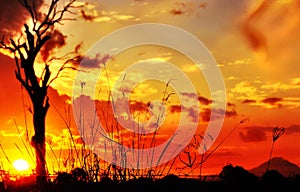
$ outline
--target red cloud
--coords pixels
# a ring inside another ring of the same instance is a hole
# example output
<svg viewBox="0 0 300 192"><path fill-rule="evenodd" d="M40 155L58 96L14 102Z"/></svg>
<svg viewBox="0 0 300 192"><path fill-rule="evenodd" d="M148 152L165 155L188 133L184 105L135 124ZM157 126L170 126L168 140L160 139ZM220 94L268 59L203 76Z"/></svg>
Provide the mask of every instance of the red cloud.
<svg viewBox="0 0 300 192"><path fill-rule="evenodd" d="M88 21L92 21L96 19L97 17L96 16L87 14L84 10L81 10L81 15L84 20Z"/></svg>
<svg viewBox="0 0 300 192"><path fill-rule="evenodd" d="M171 113L177 113L181 112L181 106L177 105L171 105L173 106L169 106L171 107L169 108Z"/></svg>
<svg viewBox="0 0 300 192"><path fill-rule="evenodd" d="M148 112L148 106L150 106L146 103L138 101L130 101L129 103L130 107L129 105L130 111L131 113L138 112Z"/></svg>
<svg viewBox="0 0 300 192"><path fill-rule="evenodd" d="M178 15L189 14L193 12L200 10L198 9L203 9L207 7L207 3L204 2L197 5L195 3L191 2L175 2L175 7L169 11L173 15Z"/></svg>
<svg viewBox="0 0 300 192"><path fill-rule="evenodd" d="M235 104L228 102L227 105L229 107L235 107Z"/></svg>
<svg viewBox="0 0 300 192"><path fill-rule="evenodd" d="M207 122L211 120L216 120L216 118L221 118L217 116L219 115L214 116L215 119L211 119L211 109L209 108L205 108L207 109L202 110L200 113L202 121ZM215 109L214 111L218 114L223 114L225 112L225 116L228 117L236 117L238 114L236 110L234 109L232 109L224 111L223 109Z"/></svg>
<svg viewBox="0 0 300 192"><path fill-rule="evenodd" d="M239 135L242 141L247 142L256 142L263 141L267 140L266 132L263 130L259 128L254 127L251 129L249 129L245 132L247 133L240 132Z"/></svg>
<svg viewBox="0 0 300 192"><path fill-rule="evenodd" d="M269 98L267 98L262 100L262 102L267 104L274 105L278 105L278 101L279 102L283 100L283 98L273 97Z"/></svg>
<svg viewBox="0 0 300 192"><path fill-rule="evenodd" d="M4 35L10 37L21 32L22 26L23 28L24 23L30 16L28 12L19 2L18 0L9 0L11 1L4 0L0 0L0 5L1 3L0 10L0 27L1 25L0 32L0 38ZM26 3L30 4L34 3L35 6L37 10L38 10L43 3L43 0L30 0Z"/></svg>
<svg viewBox="0 0 300 192"><path fill-rule="evenodd" d="M198 100L201 104L208 105L212 103L213 102L209 99L201 96L198 96Z"/></svg>
<svg viewBox="0 0 300 192"><path fill-rule="evenodd" d="M256 103L256 100L248 99L243 100L241 103L246 104Z"/></svg>
<svg viewBox="0 0 300 192"><path fill-rule="evenodd" d="M66 37L68 36L63 35L60 31L56 30L54 30L51 34L51 39L47 41L43 47L40 52L42 57L43 61L46 61L56 48L60 48L64 46L66 43Z"/></svg>
<svg viewBox="0 0 300 192"><path fill-rule="evenodd" d="M198 97L198 101L202 104L204 105L208 105L212 103L212 100L208 98L198 95L200 96L198 96L194 93L179 93L182 94L184 96L185 96L189 98L193 98Z"/></svg>

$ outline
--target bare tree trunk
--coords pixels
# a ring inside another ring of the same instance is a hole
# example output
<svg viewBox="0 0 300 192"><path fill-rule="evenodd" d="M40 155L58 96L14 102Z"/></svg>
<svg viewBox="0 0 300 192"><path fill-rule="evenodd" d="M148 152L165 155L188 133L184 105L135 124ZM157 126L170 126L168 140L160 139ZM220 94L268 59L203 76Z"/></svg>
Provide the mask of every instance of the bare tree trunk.
<svg viewBox="0 0 300 192"><path fill-rule="evenodd" d="M47 181L47 174L45 166L45 143L43 144L37 144L35 148L36 156L36 164L37 162L36 169L36 173L37 171L36 178L36 183L39 185L44 185Z"/></svg>
<svg viewBox="0 0 300 192"><path fill-rule="evenodd" d="M48 109L50 105L49 104L48 98L46 96L47 93L42 94L37 94L42 96L38 97L31 97L34 109L33 120L35 134L32 138L31 145L35 148L36 156L36 180L37 184L44 185L47 181L46 160L45 135L45 124L46 116Z"/></svg>
<svg viewBox="0 0 300 192"><path fill-rule="evenodd" d="M16 78L26 90L31 100L33 107L33 123L35 135L31 138L31 144L34 148L36 153L36 183L42 187L47 182L46 159L45 132L46 115L50 106L47 91L51 83L58 78L61 71L67 68L73 68L71 67L66 67L67 62L64 63L54 77L50 79L51 71L49 68L49 63L45 62L44 70L41 77L37 77L34 67L35 61L37 56L47 41L49 41L54 32L54 26L67 18L64 18L64 14L67 12L75 14L68 9L75 8L73 4L76 0L70 0L66 4L62 1L63 5L62 9L58 9L60 0L51 0L47 10L42 18L39 12L34 1L22 0L18 0L21 5L28 11L31 17L31 30L28 24L24 24L25 30L22 37L24 37L17 40L10 38L10 44L6 44L3 38L0 42L0 48L9 50L14 54L16 67L15 74Z"/></svg>

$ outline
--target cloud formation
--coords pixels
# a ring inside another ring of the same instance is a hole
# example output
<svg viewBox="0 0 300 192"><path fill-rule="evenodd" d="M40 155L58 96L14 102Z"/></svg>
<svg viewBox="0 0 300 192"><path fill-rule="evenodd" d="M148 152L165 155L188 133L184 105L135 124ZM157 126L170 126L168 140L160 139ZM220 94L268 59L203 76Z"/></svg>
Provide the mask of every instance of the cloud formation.
<svg viewBox="0 0 300 192"><path fill-rule="evenodd" d="M267 10L271 3L271 1L265 0L255 9L251 12L245 20L243 26L242 24L242 29L243 33L248 41L249 45L255 50L265 49L266 47L266 41L267 41L265 36L259 29L255 24L256 20L258 20L263 13Z"/></svg>
<svg viewBox="0 0 300 192"><path fill-rule="evenodd" d="M20 4L18 0L9 0L11 1L4 0L0 0L0 5L1 3L0 10L0 26L1 26L0 30L0 34L1 38L4 35L8 37L11 37L15 35L19 35L23 27L24 23L30 16L28 11ZM37 10L40 8L43 3L43 0L29 0L28 3L30 4L34 3Z"/></svg>
<svg viewBox="0 0 300 192"><path fill-rule="evenodd" d="M262 100L262 103L268 104L274 106L280 107L283 105L278 102L283 101L283 98L275 97L269 97L271 98L266 98Z"/></svg>
<svg viewBox="0 0 300 192"><path fill-rule="evenodd" d="M266 72L272 71L273 76L276 72L276 76L287 74L298 75L294 69L300 58L296 57L299 43L299 39L294 35L300 33L300 19L298 14L300 10L300 5L298 0L280 1L274 1L264 0L259 2L255 1L250 1L248 15L242 19L241 30L242 34L245 38L250 47L256 54L255 63L258 63L263 69L267 69ZM268 69L272 68L272 70Z"/></svg>
<svg viewBox="0 0 300 192"><path fill-rule="evenodd" d="M228 109L225 111L222 109L214 109L214 112L218 115L215 115L213 119L211 119L211 115L212 109L208 108L205 108L201 110L200 114L202 121L207 122L209 122L211 120L216 120L220 118L220 115L225 113L225 116L228 117L235 117L239 114L238 113L235 108Z"/></svg>
<svg viewBox="0 0 300 192"><path fill-rule="evenodd" d="M81 12L80 12L83 19L87 21L94 21L97 17L97 15L85 13L87 12L85 10L81 10Z"/></svg>
<svg viewBox="0 0 300 192"><path fill-rule="evenodd" d="M272 138L271 137L272 132L274 127L270 126L248 126L250 127L245 127L241 130L239 134L240 138L243 142L257 142L266 141L268 137ZM296 124L291 125L286 127L285 126L286 130L285 134L290 135L295 134L299 134L300 132L300 125ZM269 136L267 136L268 134Z"/></svg>
<svg viewBox="0 0 300 192"><path fill-rule="evenodd" d="M254 127L253 129L249 129L244 133L245 132L241 132L239 133L240 139L244 142L258 142L267 140L266 132L264 130L257 128Z"/></svg>
<svg viewBox="0 0 300 192"><path fill-rule="evenodd" d="M214 116L214 119L211 119L211 115L212 109L209 105L213 102L212 101L211 99L198 95L200 96L197 96L199 103L203 105L203 106L200 107L200 114L196 114L193 110L189 109L189 111L188 116L192 118L192 119L196 119L196 115L199 115L202 121L204 122L208 122L211 120L216 120L216 118L219 118L218 114L225 114L226 117L235 117L239 114L238 113L236 109L236 105L232 103L227 103L227 109L224 111L223 109L215 108L213 109L214 111L217 115ZM181 107L183 106L177 105L172 105L169 107L169 111L172 113L180 113L185 109ZM193 93L180 93L183 95L189 98L191 97L195 97L195 94Z"/></svg>
<svg viewBox="0 0 300 192"><path fill-rule="evenodd" d="M196 12L200 9L205 9L207 7L207 3L205 2L198 3L192 2L186 2L180 1L182 2L176 2L174 3L174 7L170 10L170 14L175 15L186 15L190 14L194 12Z"/></svg>
<svg viewBox="0 0 300 192"><path fill-rule="evenodd" d="M299 134L300 132L300 125L296 124L292 124L294 125L291 125L288 127L287 128L286 134Z"/></svg>
<svg viewBox="0 0 300 192"><path fill-rule="evenodd" d="M256 100L250 99L246 99L241 102L241 103L245 104L249 104L256 103Z"/></svg>
<svg viewBox="0 0 300 192"><path fill-rule="evenodd" d="M54 53L55 49L63 47L65 44L66 46L66 40L67 36L63 35L61 31L55 29L51 34L51 38L45 43L43 47L40 51L41 56L43 60L43 61L47 61L50 55Z"/></svg>

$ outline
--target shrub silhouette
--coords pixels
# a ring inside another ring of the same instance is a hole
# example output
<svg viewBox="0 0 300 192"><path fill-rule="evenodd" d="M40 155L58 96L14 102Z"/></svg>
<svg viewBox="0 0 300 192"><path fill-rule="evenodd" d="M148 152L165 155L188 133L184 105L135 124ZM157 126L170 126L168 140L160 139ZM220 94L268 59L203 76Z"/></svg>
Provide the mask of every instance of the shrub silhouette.
<svg viewBox="0 0 300 192"><path fill-rule="evenodd" d="M71 183L73 180L72 175L70 173L64 172L60 172L62 173L58 173L57 177L55 178L54 183L56 185L60 185L68 183Z"/></svg>
<svg viewBox="0 0 300 192"><path fill-rule="evenodd" d="M230 164L225 166L224 166L219 176L221 183L224 187L224 191L236 190L243 191L253 191L257 188L258 182L258 177L248 171L247 170L240 166L234 166Z"/></svg>
<svg viewBox="0 0 300 192"><path fill-rule="evenodd" d="M279 192L280 191L290 191L286 189L287 185L287 180L281 173L276 170L268 170L270 171L266 171L262 177L262 184L265 191Z"/></svg>
<svg viewBox="0 0 300 192"><path fill-rule="evenodd" d="M75 169L71 171L72 177L75 182L88 182L88 174L84 169L80 168L75 168Z"/></svg>
<svg viewBox="0 0 300 192"><path fill-rule="evenodd" d="M186 191L188 190L184 189L182 181L178 176L171 174L164 177L163 178L156 181L156 187L157 187L156 191L166 191L175 192Z"/></svg>

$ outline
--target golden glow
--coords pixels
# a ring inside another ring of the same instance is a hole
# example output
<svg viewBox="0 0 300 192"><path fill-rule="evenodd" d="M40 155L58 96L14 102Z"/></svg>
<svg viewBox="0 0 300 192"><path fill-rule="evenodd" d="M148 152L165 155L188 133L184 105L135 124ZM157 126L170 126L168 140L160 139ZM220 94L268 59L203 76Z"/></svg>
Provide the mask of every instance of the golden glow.
<svg viewBox="0 0 300 192"><path fill-rule="evenodd" d="M18 159L13 162L13 167L18 171L27 171L29 169L29 165L27 161L23 159Z"/></svg>

